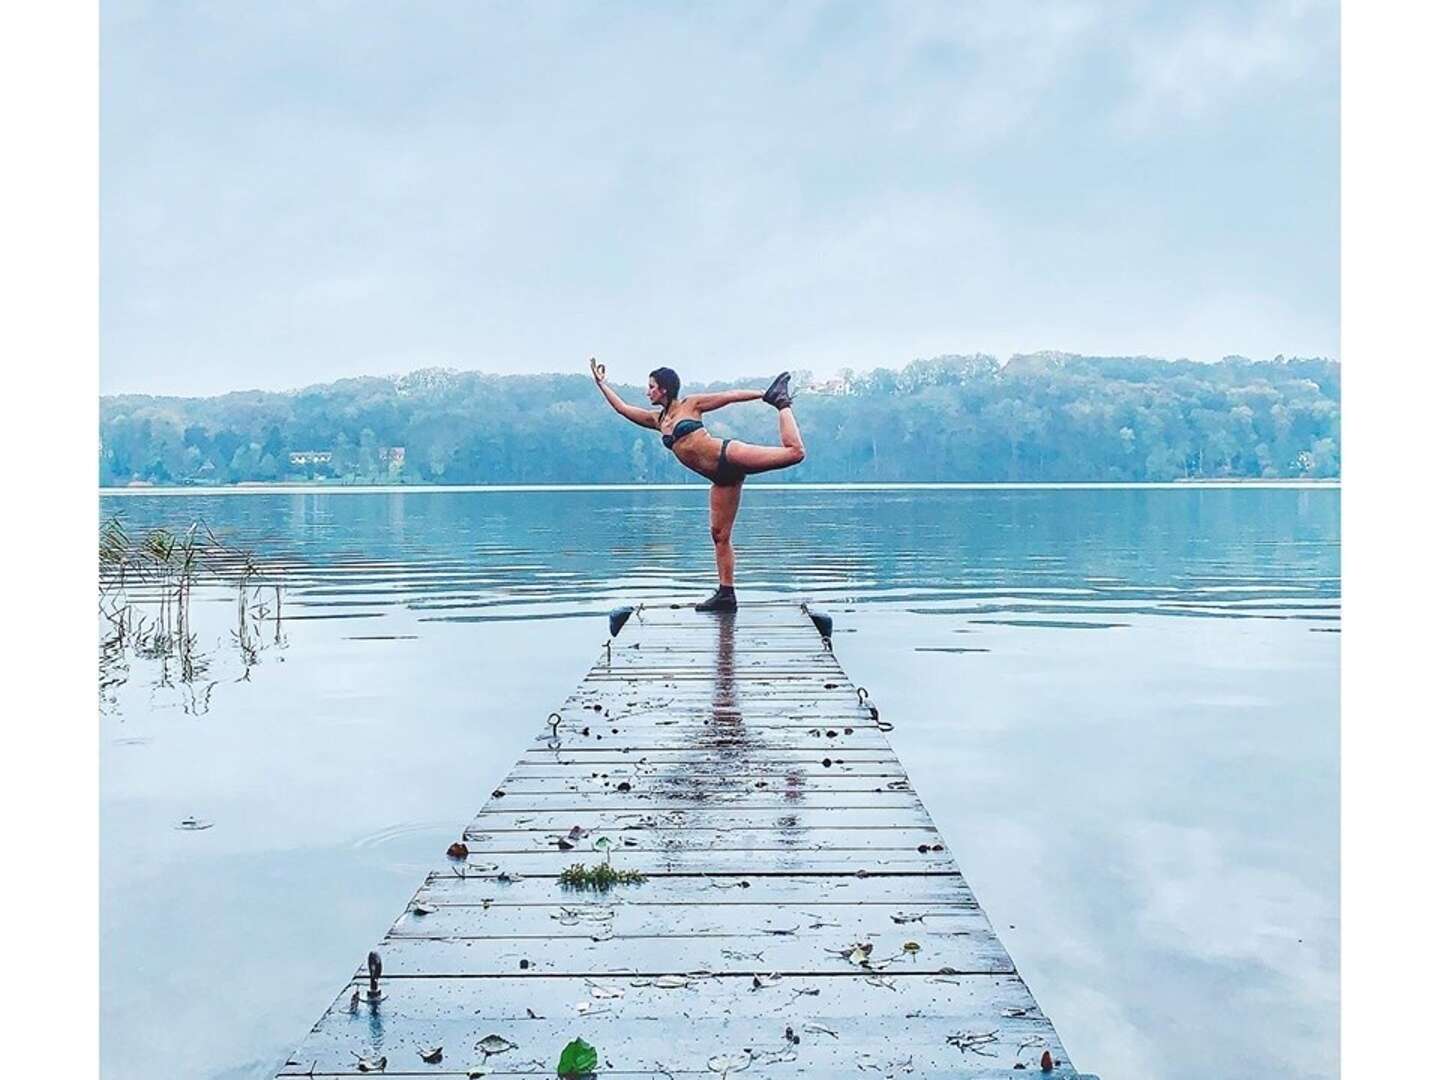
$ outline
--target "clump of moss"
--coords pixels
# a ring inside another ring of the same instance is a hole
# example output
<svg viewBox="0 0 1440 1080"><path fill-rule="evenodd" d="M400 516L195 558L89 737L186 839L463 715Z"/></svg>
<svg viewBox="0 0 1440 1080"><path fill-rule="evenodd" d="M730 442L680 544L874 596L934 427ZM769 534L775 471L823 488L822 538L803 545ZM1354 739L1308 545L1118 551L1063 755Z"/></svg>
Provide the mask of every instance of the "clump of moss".
<svg viewBox="0 0 1440 1080"><path fill-rule="evenodd" d="M579 889L590 889L605 891L618 884L638 884L647 880L644 875L632 870L617 870L608 863L588 867L581 863L575 863L565 869L558 878L563 887Z"/></svg>

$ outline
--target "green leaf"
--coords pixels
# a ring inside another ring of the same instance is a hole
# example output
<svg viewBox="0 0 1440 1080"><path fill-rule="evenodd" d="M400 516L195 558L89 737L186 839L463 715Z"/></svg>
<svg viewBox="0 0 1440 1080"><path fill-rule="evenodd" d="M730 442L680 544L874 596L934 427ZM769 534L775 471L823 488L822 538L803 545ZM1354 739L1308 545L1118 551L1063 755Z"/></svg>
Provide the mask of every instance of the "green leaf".
<svg viewBox="0 0 1440 1080"><path fill-rule="evenodd" d="M561 1077L575 1077L593 1073L598 1065L598 1052L584 1040L576 1038L563 1049L556 1073Z"/></svg>

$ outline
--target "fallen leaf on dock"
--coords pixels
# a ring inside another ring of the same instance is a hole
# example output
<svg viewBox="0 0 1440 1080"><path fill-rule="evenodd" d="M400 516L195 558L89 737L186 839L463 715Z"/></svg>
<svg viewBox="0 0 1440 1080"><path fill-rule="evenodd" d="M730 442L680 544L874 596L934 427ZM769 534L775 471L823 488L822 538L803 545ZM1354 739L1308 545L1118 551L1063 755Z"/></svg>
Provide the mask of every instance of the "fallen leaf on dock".
<svg viewBox="0 0 1440 1080"><path fill-rule="evenodd" d="M598 1067L599 1061L598 1053L595 1048L581 1039L576 1038L566 1045L562 1051L557 1069L557 1075L562 1078L577 1077L594 1073Z"/></svg>
<svg viewBox="0 0 1440 1080"><path fill-rule="evenodd" d="M356 1066L357 1070L364 1073L385 1071L388 1061L386 1057L382 1055L377 1057L367 1056L351 1051L352 1055L357 1059Z"/></svg>
<svg viewBox="0 0 1440 1080"><path fill-rule="evenodd" d="M608 907L597 907L593 906L577 908L561 907L557 913L552 913L550 917L556 919L563 925L575 925L582 921L599 922L607 922L615 917L615 909Z"/></svg>
<svg viewBox="0 0 1440 1080"><path fill-rule="evenodd" d="M457 841L449 846L446 853L449 858L456 859L464 859L468 857L469 853L469 849L465 843Z"/></svg>
<svg viewBox="0 0 1440 1080"><path fill-rule="evenodd" d="M986 1032L965 1032L947 1036L946 1042L964 1052L969 1051L984 1056L996 1057L994 1053L985 1048L998 1041L998 1034L994 1030Z"/></svg>
<svg viewBox="0 0 1440 1080"><path fill-rule="evenodd" d="M688 976L678 975L664 975L654 979L654 985L658 987L667 989L680 988L686 988L690 986L692 981Z"/></svg>
<svg viewBox="0 0 1440 1080"><path fill-rule="evenodd" d="M772 973L767 975L755 975L752 979L752 989L757 990L777 985L781 980L781 976L777 973Z"/></svg>
<svg viewBox="0 0 1440 1080"><path fill-rule="evenodd" d="M428 1048L418 1048L419 1057L426 1063L438 1063L442 1061L443 1057L443 1046L435 1046Z"/></svg>
<svg viewBox="0 0 1440 1080"><path fill-rule="evenodd" d="M437 906L426 903L416 903L412 909L413 913L418 916L424 916L432 914L439 910Z"/></svg>
<svg viewBox="0 0 1440 1080"><path fill-rule="evenodd" d="M192 816L184 819L175 827L178 829L188 831L199 831L208 829L213 827L213 822L205 821Z"/></svg>
<svg viewBox="0 0 1440 1080"><path fill-rule="evenodd" d="M724 1055L718 1055L710 1058L707 1063L709 1070L723 1074L734 1071L740 1071L748 1068L752 1061L752 1055L746 1050L738 1054Z"/></svg>
<svg viewBox="0 0 1440 1080"><path fill-rule="evenodd" d="M476 1048L488 1056L505 1052L518 1048L516 1044L501 1036L494 1034L486 1036L476 1044Z"/></svg>

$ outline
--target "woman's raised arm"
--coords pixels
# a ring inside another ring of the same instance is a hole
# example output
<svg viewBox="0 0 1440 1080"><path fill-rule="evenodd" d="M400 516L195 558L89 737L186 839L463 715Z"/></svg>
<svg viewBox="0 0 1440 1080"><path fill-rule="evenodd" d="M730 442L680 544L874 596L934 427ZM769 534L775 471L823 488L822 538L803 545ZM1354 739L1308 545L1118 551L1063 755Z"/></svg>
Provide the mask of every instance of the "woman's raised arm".
<svg viewBox="0 0 1440 1080"><path fill-rule="evenodd" d="M590 361L591 372L599 389L613 408L624 417L640 426L655 429L659 428L656 415L648 410L627 403L605 382L605 367L592 357Z"/></svg>

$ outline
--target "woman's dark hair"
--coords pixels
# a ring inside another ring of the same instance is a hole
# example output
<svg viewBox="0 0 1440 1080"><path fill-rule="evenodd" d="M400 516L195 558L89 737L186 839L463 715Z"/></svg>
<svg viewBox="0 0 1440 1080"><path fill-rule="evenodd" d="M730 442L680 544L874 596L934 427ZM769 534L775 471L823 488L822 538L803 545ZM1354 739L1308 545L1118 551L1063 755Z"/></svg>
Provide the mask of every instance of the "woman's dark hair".
<svg viewBox="0 0 1440 1080"><path fill-rule="evenodd" d="M680 380L678 374L672 369L668 367L659 367L651 372L650 376L662 390L666 392L668 400L672 402L678 399L680 387Z"/></svg>

